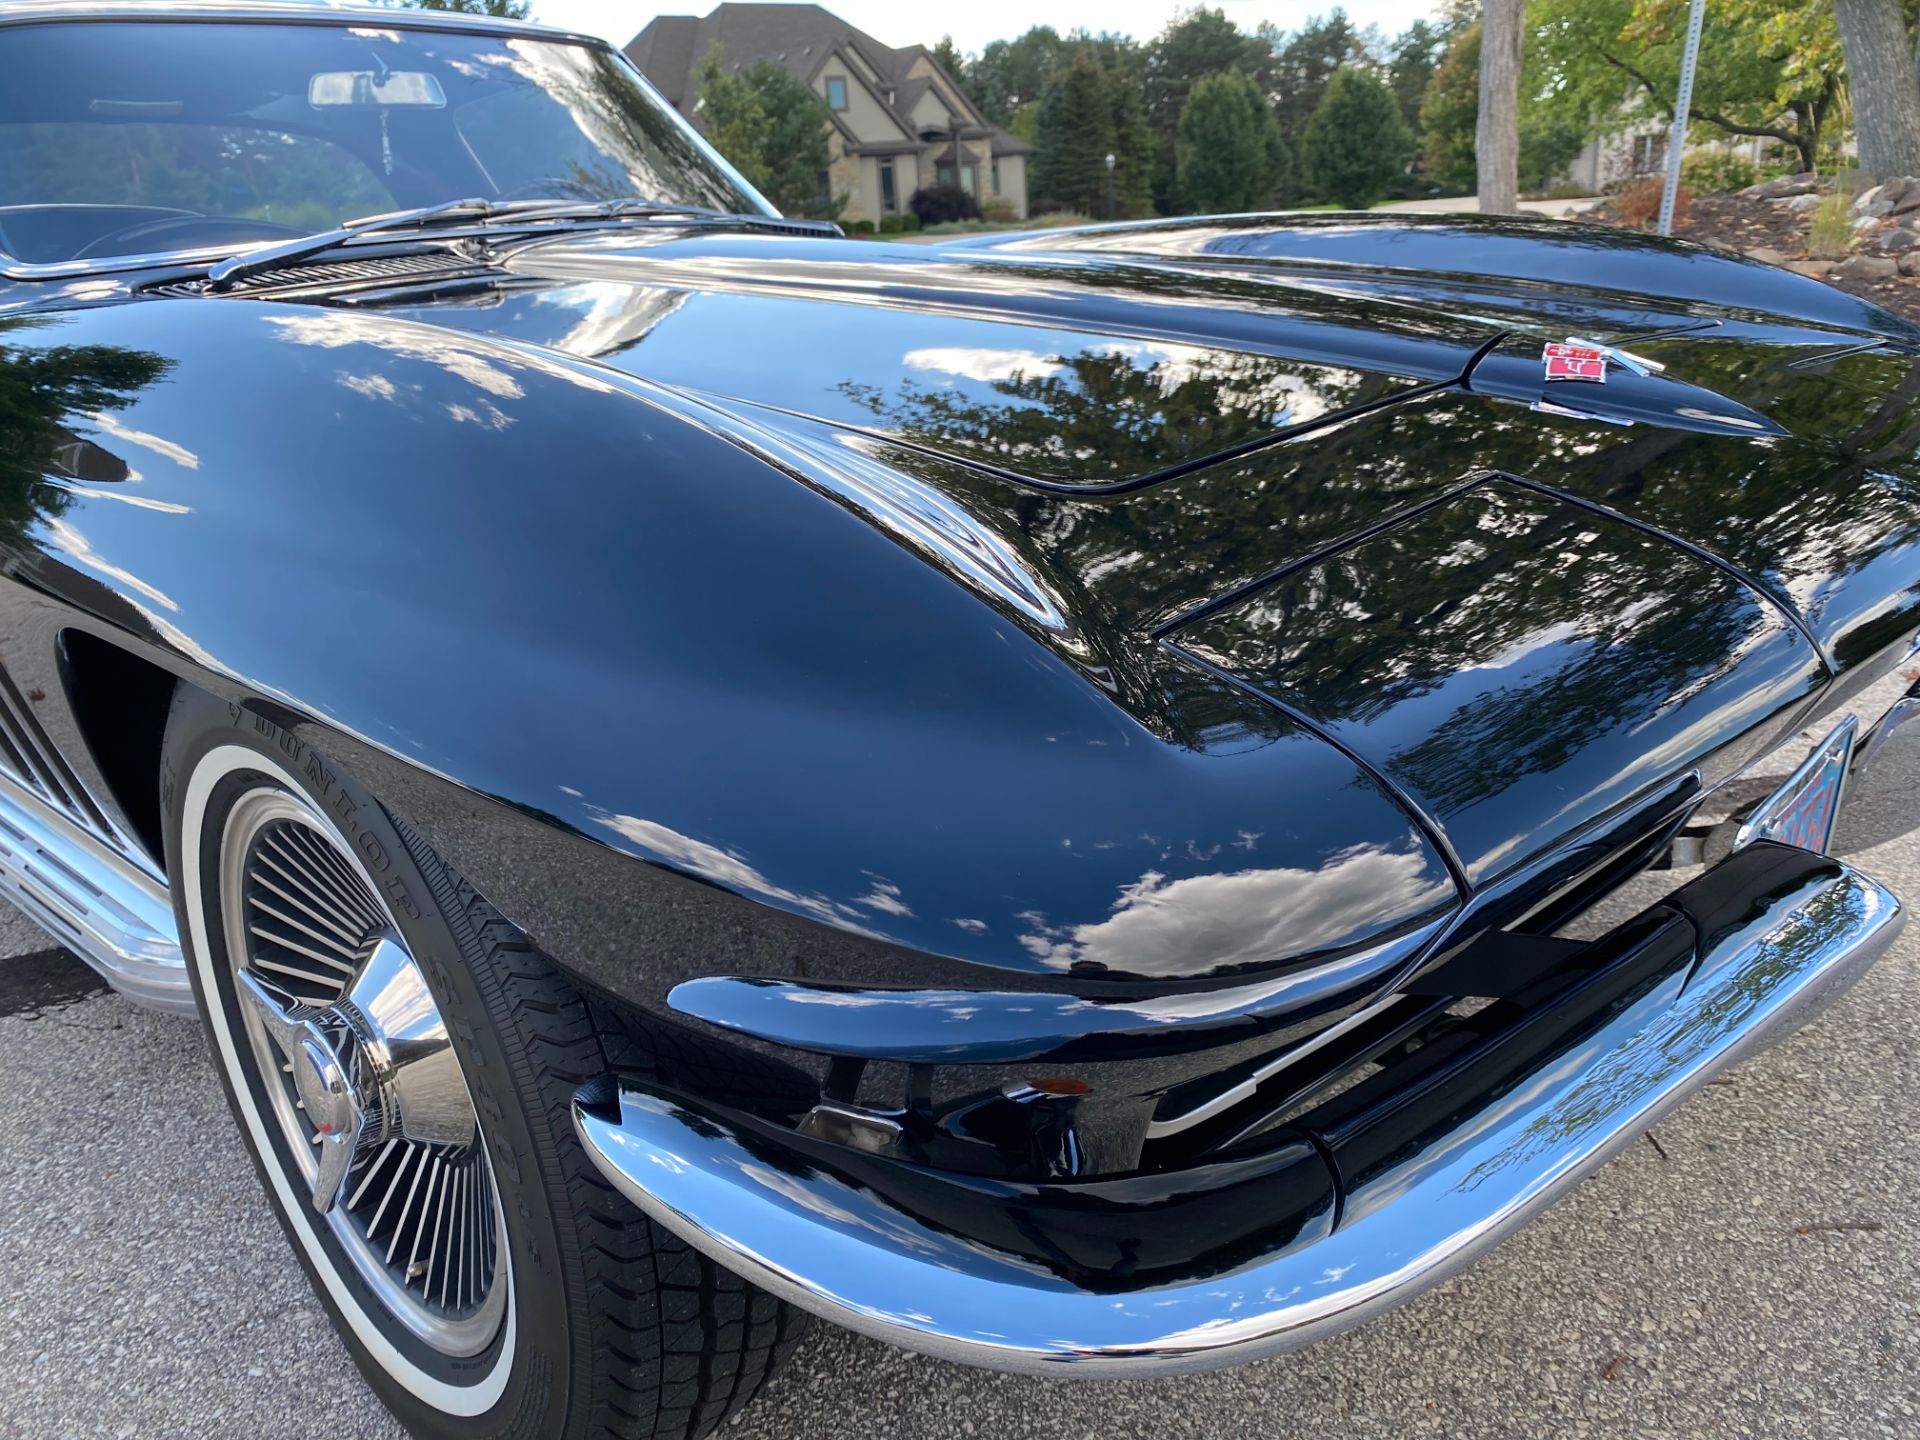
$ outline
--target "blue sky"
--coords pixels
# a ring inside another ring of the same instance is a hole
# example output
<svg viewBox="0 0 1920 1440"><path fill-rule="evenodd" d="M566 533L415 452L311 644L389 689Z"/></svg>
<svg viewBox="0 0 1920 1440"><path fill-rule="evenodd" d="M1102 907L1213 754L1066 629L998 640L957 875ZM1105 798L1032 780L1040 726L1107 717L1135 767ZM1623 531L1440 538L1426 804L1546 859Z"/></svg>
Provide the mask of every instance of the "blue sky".
<svg viewBox="0 0 1920 1440"><path fill-rule="evenodd" d="M1161 30L1172 16L1190 7L1186 0L1050 0L1044 7L1012 0L956 0L944 6L904 5L897 0L824 0L828 8L890 46L935 42L942 33L951 33L964 50L977 51L993 39L1011 38L1041 20L1064 32L1074 28L1117 30L1143 39ZM535 19L603 37L623 45L656 14L707 13L715 0L688 0L684 3L651 4L622 0L532 0ZM1267 21L1294 30L1310 15L1333 8L1331 3L1303 3L1299 0L1215 0L1245 30ZM1357 25L1376 24L1391 35L1436 8L1429 0L1349 0L1345 7Z"/></svg>

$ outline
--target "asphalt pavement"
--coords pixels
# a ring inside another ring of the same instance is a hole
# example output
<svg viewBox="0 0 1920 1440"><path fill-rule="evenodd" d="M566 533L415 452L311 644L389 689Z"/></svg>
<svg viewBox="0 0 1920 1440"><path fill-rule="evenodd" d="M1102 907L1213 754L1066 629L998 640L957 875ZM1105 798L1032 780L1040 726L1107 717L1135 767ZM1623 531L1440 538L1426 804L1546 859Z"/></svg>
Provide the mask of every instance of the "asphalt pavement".
<svg viewBox="0 0 1920 1440"><path fill-rule="evenodd" d="M1294 1355L1227 1372L1154 1382L1035 1380L969 1372L817 1325L787 1371L726 1433L741 1440L842 1437L1381 1437L1919 1437L1920 1424L1920 924L1818 1022L1706 1089L1542 1219L1463 1275L1367 1328ZM401 1435L356 1376L272 1221L225 1107L197 1025L132 1009L16 914L1 914L0 1008L0 1437L214 1437L393 1440ZM1898 891L1920 898L1920 843L1902 839L1856 859Z"/></svg>

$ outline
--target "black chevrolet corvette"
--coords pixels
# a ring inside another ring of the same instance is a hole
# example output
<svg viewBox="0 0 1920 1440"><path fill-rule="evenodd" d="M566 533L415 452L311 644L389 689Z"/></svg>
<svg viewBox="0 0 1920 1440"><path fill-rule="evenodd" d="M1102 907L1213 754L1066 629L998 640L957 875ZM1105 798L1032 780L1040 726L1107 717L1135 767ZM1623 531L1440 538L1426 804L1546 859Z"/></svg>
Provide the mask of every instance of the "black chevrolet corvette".
<svg viewBox="0 0 1920 1440"><path fill-rule="evenodd" d="M271 1203L349 1351L386 1402L421 1436L700 1435L754 1394L811 1312L905 1346L990 1367L1139 1375L1234 1362L1307 1343L1406 1299L1527 1220L1722 1067L1802 1021L1882 952L1903 921L1897 900L1833 854L1905 821L1873 788L1919 699L1869 707L1920 633L1920 330L1815 281L1702 248L1555 221L1238 215L897 246L778 216L604 44L509 22L283 3L0 4L0 889L137 1002L199 1016ZM1602 926L1595 907L1654 876L1664 899Z"/></svg>

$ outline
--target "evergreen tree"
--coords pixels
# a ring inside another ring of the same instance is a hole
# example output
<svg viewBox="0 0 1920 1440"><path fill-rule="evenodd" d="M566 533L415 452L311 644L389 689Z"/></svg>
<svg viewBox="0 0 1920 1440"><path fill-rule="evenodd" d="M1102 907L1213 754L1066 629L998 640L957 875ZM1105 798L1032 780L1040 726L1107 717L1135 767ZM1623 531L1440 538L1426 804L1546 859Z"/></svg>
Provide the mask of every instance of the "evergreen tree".
<svg viewBox="0 0 1920 1440"><path fill-rule="evenodd" d="M1419 18L1396 40L1387 69L1387 81L1401 107L1403 118L1417 139L1421 134L1421 110L1432 76L1449 48L1455 33L1446 22L1435 24Z"/></svg>
<svg viewBox="0 0 1920 1440"><path fill-rule="evenodd" d="M1384 196L1411 158L1413 141L1394 95L1377 78L1349 65L1336 72L1328 84L1324 98L1306 127L1303 148L1312 185L1346 209L1365 209Z"/></svg>
<svg viewBox="0 0 1920 1440"><path fill-rule="evenodd" d="M1335 8L1326 17L1312 16L1297 33L1280 45L1273 65L1269 91L1278 122L1290 140L1298 141L1323 99L1330 81L1340 68L1365 58L1360 35L1341 8Z"/></svg>
<svg viewBox="0 0 1920 1440"><path fill-rule="evenodd" d="M1030 192L1034 198L1058 202L1087 215L1105 215L1108 178L1105 156L1114 152L1114 102L1107 76L1088 47L1080 47L1066 67L1056 72L1044 88L1036 116Z"/></svg>
<svg viewBox="0 0 1920 1440"><path fill-rule="evenodd" d="M1299 203L1306 191L1299 152L1292 138L1288 136L1268 108L1264 116L1268 155L1266 192L1259 202L1262 208L1287 207Z"/></svg>
<svg viewBox="0 0 1920 1440"><path fill-rule="evenodd" d="M1155 200L1164 212L1176 210L1177 178L1176 136L1180 118L1195 85L1204 78L1235 68L1251 79L1264 96L1269 90L1275 61L1271 32L1251 36L1244 33L1219 9L1198 8L1179 16L1146 48L1144 75L1147 116L1158 142L1154 186Z"/></svg>
<svg viewBox="0 0 1920 1440"><path fill-rule="evenodd" d="M1112 184L1117 218L1136 218L1154 214L1152 183L1156 152L1155 138L1147 117L1142 89L1133 77L1108 71L1112 144L1111 152L1117 157ZM1104 210L1092 212L1104 216Z"/></svg>
<svg viewBox="0 0 1920 1440"><path fill-rule="evenodd" d="M1181 206L1195 213L1226 213L1262 209L1272 203L1276 187L1273 171L1279 139L1271 113L1257 85L1236 68L1202 78L1194 86L1178 121L1176 139L1176 177Z"/></svg>
<svg viewBox="0 0 1920 1440"><path fill-rule="evenodd" d="M968 84L968 68L967 61L950 34L945 34L930 50L931 57L952 80L964 89Z"/></svg>

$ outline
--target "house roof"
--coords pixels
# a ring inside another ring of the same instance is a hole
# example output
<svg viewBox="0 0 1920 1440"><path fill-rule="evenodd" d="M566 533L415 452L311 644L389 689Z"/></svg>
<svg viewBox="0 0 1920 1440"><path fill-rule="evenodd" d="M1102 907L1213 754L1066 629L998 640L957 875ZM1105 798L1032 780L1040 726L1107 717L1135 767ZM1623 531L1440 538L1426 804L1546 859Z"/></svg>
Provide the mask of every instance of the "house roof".
<svg viewBox="0 0 1920 1440"><path fill-rule="evenodd" d="M878 79L867 87L905 137L920 133L910 117L911 108L935 83L927 76L909 76L907 72L924 57L971 112L961 134L977 137L993 132L957 85L924 46L889 47L816 4L726 2L704 16L657 16L626 46L626 54L671 103L691 118L696 98L691 77L712 46L721 45L728 68L741 68L762 59L776 61L809 85L833 53L850 54ZM856 140L852 149L915 149L919 142Z"/></svg>

